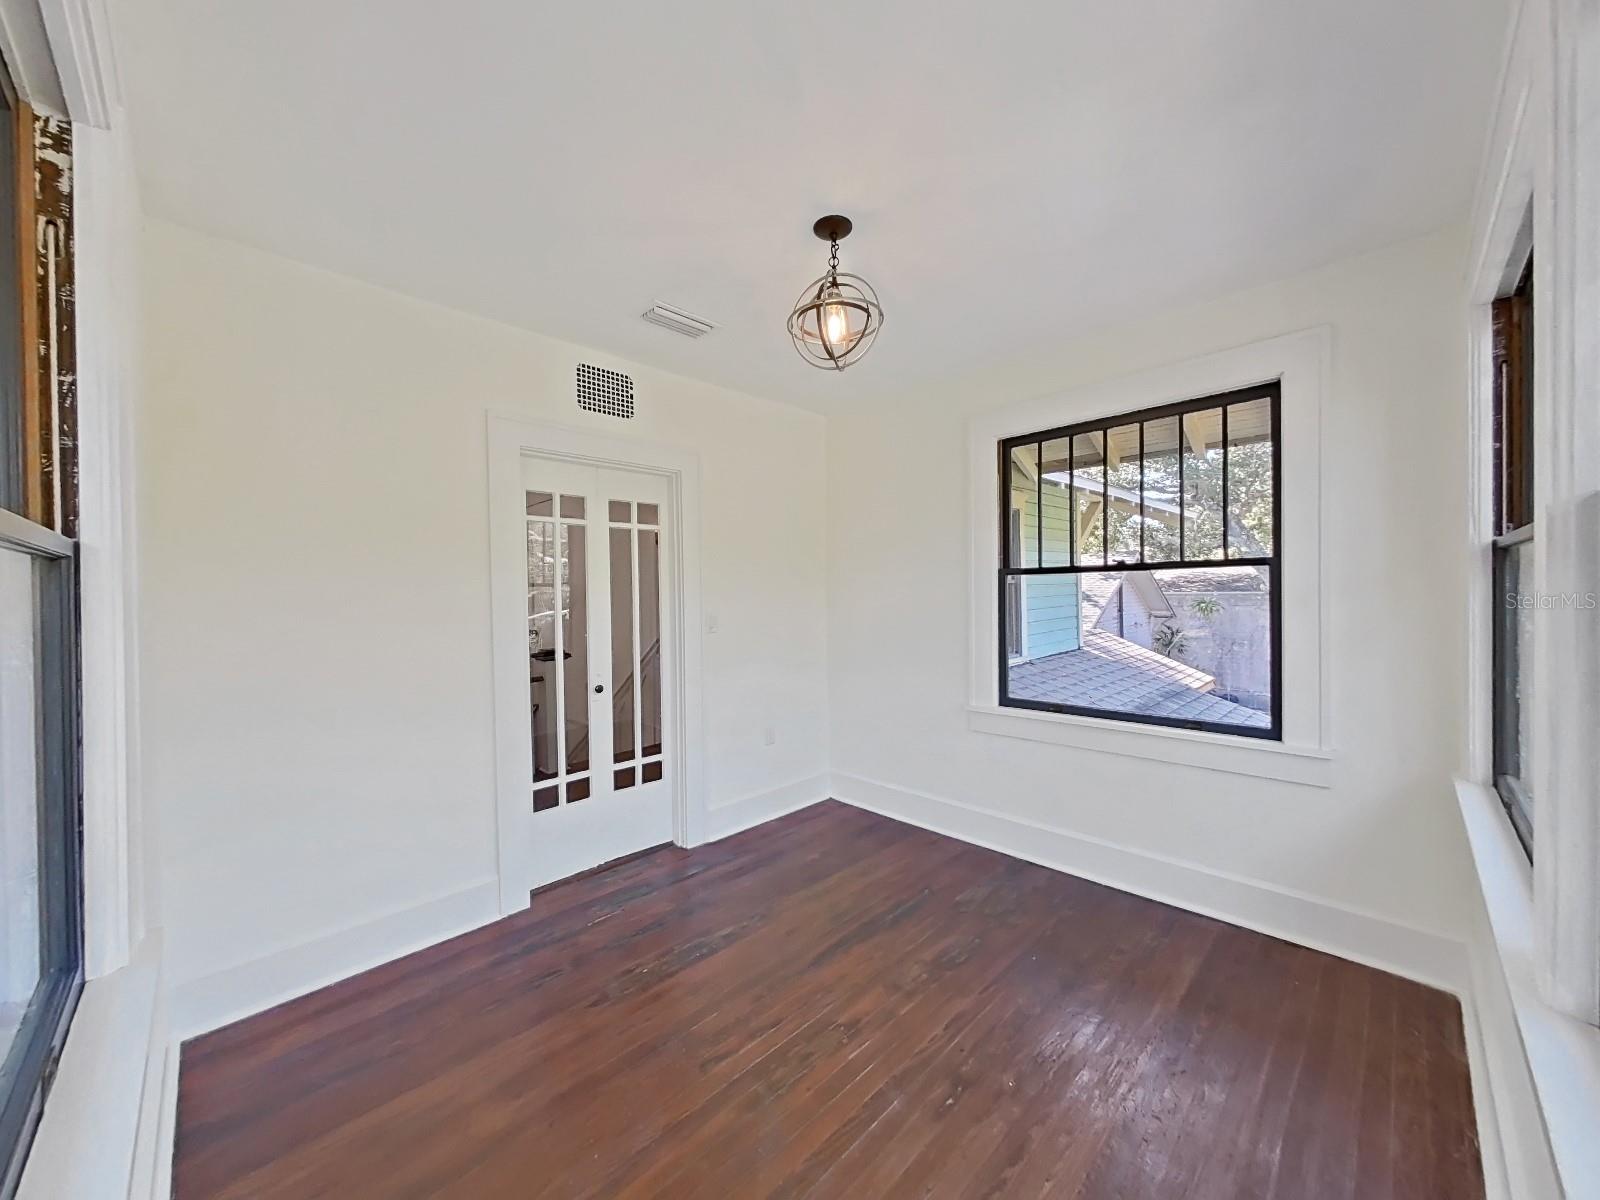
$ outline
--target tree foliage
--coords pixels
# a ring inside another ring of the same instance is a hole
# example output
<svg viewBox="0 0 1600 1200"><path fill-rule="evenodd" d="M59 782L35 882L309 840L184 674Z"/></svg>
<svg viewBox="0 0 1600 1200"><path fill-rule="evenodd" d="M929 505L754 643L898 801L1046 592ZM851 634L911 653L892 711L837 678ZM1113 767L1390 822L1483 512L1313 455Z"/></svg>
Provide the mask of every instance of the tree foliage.
<svg viewBox="0 0 1600 1200"><path fill-rule="evenodd" d="M1077 497L1077 519L1086 526L1081 542L1084 560L1099 560L1102 546L1109 544L1111 562L1139 560L1142 526L1144 562L1178 561L1180 550L1176 510L1179 505L1179 468L1177 452L1145 457L1143 485L1148 515L1141 517L1136 507L1114 503L1102 521L1093 492L1080 488L1086 479L1092 488L1100 482L1100 469L1077 470L1080 487ZM1268 441L1232 445L1228 455L1228 539L1231 556L1270 554L1272 530L1272 445ZM1223 455L1219 447L1202 452L1184 451L1182 465L1183 510L1184 514L1183 557L1187 559L1221 559L1223 519ZM1139 462L1135 457L1110 468L1108 485L1138 495L1141 486Z"/></svg>

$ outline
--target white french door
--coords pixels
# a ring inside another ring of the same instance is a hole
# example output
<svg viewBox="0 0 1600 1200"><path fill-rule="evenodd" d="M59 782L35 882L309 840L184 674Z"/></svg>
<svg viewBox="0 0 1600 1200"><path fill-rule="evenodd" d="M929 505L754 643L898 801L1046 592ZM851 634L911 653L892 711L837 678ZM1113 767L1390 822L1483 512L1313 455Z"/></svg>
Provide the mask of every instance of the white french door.
<svg viewBox="0 0 1600 1200"><path fill-rule="evenodd" d="M673 832L673 772L664 758L675 713L670 712L671 653L663 638L672 597L666 553L669 488L663 476L527 456L522 461L527 563L527 672L531 750L527 778L527 811L531 816L530 887L536 887L634 852L671 841Z"/></svg>

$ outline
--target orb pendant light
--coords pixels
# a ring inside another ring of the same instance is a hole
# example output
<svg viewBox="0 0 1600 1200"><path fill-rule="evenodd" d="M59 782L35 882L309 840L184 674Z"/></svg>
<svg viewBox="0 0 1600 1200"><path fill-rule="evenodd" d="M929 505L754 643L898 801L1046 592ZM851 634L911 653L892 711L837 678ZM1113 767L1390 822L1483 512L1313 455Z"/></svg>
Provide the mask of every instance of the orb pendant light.
<svg viewBox="0 0 1600 1200"><path fill-rule="evenodd" d="M799 298L789 318L788 329L796 348L805 360L820 368L842 370L863 358L877 335L883 315L875 292L863 277L838 271L838 243L852 231L852 222L844 216L828 215L815 222L813 230L817 237L830 243L831 249L828 271L808 285Z"/></svg>

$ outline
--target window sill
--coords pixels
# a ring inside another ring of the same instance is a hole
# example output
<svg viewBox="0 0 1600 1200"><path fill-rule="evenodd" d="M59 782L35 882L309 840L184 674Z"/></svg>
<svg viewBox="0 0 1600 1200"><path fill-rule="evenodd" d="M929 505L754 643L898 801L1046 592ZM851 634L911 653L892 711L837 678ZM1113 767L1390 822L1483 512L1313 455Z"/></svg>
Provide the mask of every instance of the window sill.
<svg viewBox="0 0 1600 1200"><path fill-rule="evenodd" d="M1064 714L976 704L968 706L968 725L973 731L1170 763L1321 788L1332 787L1333 755L1327 750L1211 733Z"/></svg>
<svg viewBox="0 0 1600 1200"><path fill-rule="evenodd" d="M157 1044L160 997L159 943L152 937L142 944L131 964L85 985L17 1192L18 1200L45 1200L57 1197L134 1197L157 1194L147 1180L134 1178L141 1140L152 1136L153 1125L142 1129L142 1122L159 1121L165 1097L151 1094L147 1087L151 1053L165 1056L165 1047ZM151 1143L158 1157L162 1152L158 1143ZM149 1164L159 1173L160 1163Z"/></svg>
<svg viewBox="0 0 1600 1200"><path fill-rule="evenodd" d="M1536 931L1531 867L1496 793L1489 787L1457 780L1456 790L1493 936L1558 1171L1572 1196L1586 1194L1577 1182L1600 1179L1600 1142L1593 1136L1600 1118L1600 1030L1549 1007L1540 996L1535 955Z"/></svg>

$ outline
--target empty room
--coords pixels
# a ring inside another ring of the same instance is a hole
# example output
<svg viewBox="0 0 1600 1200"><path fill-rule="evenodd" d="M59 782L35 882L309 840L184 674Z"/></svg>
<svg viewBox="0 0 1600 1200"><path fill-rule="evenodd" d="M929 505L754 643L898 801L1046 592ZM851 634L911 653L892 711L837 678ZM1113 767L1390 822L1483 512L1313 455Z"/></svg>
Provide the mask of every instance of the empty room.
<svg viewBox="0 0 1600 1200"><path fill-rule="evenodd" d="M1240 1200L1600 1200L1600 0L1155 0L1154 4L507 0L0 0L0 1200L513 1200L594 1198Z"/></svg>

